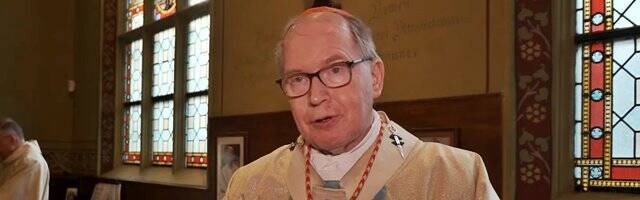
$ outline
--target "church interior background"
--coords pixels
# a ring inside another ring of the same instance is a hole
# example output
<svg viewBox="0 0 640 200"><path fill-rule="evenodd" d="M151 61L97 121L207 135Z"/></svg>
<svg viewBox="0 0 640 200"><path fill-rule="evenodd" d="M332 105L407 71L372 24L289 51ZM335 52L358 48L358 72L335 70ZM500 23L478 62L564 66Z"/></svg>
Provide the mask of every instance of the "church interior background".
<svg viewBox="0 0 640 200"><path fill-rule="evenodd" d="M219 197L218 184L222 166L246 164L295 139L297 132L286 100L273 82L278 77L273 49L287 20L313 4L311 0L238 1L218 0L142 0L60 1L24 0L3 2L0 12L2 46L0 51L0 116L13 118L23 126L27 138L38 140L51 170L50 199L64 199L68 188L77 188L80 199L90 197L96 183L121 184L121 199L214 199ZM493 185L502 199L634 199L640 190L640 23L640 0L584 0L562 1L540 0L493 1L341 0L342 7L370 25L380 54L386 65L386 84L382 97L376 100L375 108L384 111L398 123L425 139L443 133L453 141L451 145L477 152L483 157Z"/></svg>

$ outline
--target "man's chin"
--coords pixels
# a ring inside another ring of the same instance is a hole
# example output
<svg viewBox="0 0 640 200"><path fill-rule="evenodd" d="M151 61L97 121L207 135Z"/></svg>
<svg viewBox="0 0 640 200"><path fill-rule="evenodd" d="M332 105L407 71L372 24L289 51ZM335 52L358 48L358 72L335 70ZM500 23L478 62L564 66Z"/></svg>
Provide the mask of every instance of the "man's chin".
<svg viewBox="0 0 640 200"><path fill-rule="evenodd" d="M345 145L336 143L338 141L336 140L333 140L329 141L318 141L311 143L312 147L320 152L324 154L333 155L337 155L343 152L345 147Z"/></svg>

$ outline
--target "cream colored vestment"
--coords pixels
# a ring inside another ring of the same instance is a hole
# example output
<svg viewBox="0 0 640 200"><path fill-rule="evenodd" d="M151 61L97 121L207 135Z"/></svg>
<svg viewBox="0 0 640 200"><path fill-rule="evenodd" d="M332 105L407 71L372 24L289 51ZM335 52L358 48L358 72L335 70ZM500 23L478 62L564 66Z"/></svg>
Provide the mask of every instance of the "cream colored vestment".
<svg viewBox="0 0 640 200"><path fill-rule="evenodd" d="M49 200L49 170L46 162L36 141L27 141L2 162L0 164L0 200L11 200L15 199L26 200Z"/></svg>
<svg viewBox="0 0 640 200"><path fill-rule="evenodd" d="M459 199L463 200L474 199L480 200L489 199L499 199L491 184L481 157L475 153L436 143L424 143L391 120L390 124L395 129L395 133L403 139L406 158L402 158L397 147L392 144L390 128L385 129L382 142L369 176L364 185L358 199L437 199L450 200ZM306 199L303 145L290 146L286 145L237 170L233 176L227 190L225 198L230 200L243 199ZM356 187L372 152L371 147L345 175L340 182L341 189L323 188L324 182L312 168L311 177L314 199L349 199Z"/></svg>

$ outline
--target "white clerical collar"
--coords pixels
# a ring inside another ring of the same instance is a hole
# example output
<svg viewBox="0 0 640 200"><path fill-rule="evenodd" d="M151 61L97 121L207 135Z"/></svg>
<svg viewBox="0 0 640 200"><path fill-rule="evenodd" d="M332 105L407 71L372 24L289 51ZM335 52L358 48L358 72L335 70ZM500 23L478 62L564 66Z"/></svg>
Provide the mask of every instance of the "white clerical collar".
<svg viewBox="0 0 640 200"><path fill-rule="evenodd" d="M370 128L366 136L361 140L359 144L349 151L335 156L323 154L312 148L311 151L311 164L323 180L341 180L342 178L354 165L370 147L374 142L381 125L379 114L374 110L372 110L374 119Z"/></svg>

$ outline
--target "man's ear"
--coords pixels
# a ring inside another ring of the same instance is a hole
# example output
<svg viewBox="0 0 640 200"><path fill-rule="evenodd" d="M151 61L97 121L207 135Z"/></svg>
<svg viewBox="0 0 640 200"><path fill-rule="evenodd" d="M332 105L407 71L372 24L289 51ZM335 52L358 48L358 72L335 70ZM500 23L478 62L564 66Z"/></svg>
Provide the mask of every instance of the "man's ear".
<svg viewBox="0 0 640 200"><path fill-rule="evenodd" d="M385 72L384 65L383 61L379 58L377 58L373 60L373 64L371 69L372 77L372 81L373 95L374 99L379 97L382 94L384 82L384 76Z"/></svg>

